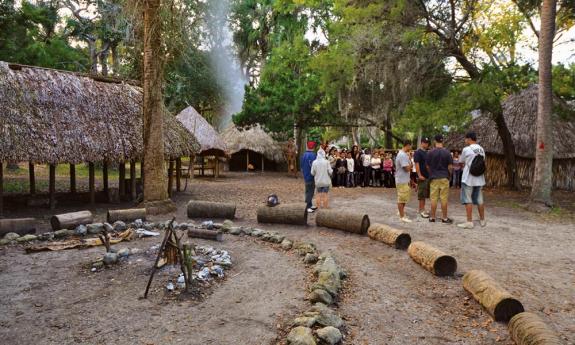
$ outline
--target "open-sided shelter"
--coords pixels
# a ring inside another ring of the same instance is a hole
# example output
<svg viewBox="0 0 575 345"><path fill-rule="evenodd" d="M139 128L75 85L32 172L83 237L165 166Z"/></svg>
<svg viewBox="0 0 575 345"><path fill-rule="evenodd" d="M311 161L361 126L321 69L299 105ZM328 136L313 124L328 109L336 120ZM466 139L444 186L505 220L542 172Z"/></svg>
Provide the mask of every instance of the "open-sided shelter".
<svg viewBox="0 0 575 345"><path fill-rule="evenodd" d="M230 171L248 171L248 165L253 166L254 170L261 170L278 171L281 165L285 163L285 158L280 144L276 141L258 124L246 129L241 129L234 126L229 127L222 133L228 152L231 156L229 163L229 167Z"/></svg>

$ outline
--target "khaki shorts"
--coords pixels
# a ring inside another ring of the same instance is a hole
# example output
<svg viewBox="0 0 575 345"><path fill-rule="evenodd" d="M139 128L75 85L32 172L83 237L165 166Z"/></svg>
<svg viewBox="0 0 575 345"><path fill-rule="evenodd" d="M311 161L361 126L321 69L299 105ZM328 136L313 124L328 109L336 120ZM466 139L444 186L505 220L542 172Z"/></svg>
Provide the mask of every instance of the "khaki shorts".
<svg viewBox="0 0 575 345"><path fill-rule="evenodd" d="M418 193L417 191L418 196L418 200L422 200L426 199L430 197L430 184L428 179L426 179L422 181L418 179Z"/></svg>
<svg viewBox="0 0 575 345"><path fill-rule="evenodd" d="M396 185L398 199L397 202L406 204L410 201L411 191L411 189L409 183L405 183L407 184L397 184L397 187Z"/></svg>
<svg viewBox="0 0 575 345"><path fill-rule="evenodd" d="M443 203L448 201L449 193L449 181L446 177L441 179L437 179L431 180L430 185L430 198L431 202L439 200Z"/></svg>

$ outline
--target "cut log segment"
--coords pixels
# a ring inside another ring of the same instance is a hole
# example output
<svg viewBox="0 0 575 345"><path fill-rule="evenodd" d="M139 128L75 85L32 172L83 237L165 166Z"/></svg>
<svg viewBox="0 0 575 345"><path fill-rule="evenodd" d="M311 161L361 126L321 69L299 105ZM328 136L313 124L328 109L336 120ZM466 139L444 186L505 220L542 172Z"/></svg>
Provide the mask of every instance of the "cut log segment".
<svg viewBox="0 0 575 345"><path fill-rule="evenodd" d="M12 232L16 233L20 235L33 234L36 232L37 222L36 218L16 218L14 219L0 219L0 238L6 234Z"/></svg>
<svg viewBox="0 0 575 345"><path fill-rule="evenodd" d="M305 203L294 203L292 204L281 204L273 207L261 206L257 209L257 219L258 223L273 223L280 224L303 225L307 225L307 212Z"/></svg>
<svg viewBox="0 0 575 345"><path fill-rule="evenodd" d="M211 230L197 229L189 229L188 232L188 237L193 238L197 238L213 240L222 242L221 241L223 240L222 233L218 231Z"/></svg>
<svg viewBox="0 0 575 345"><path fill-rule="evenodd" d="M365 234L370 226L369 216L365 215L338 210L325 209L321 209L317 211L316 222L317 226L320 226L337 229L358 234Z"/></svg>
<svg viewBox="0 0 575 345"><path fill-rule="evenodd" d="M194 200L189 200L187 207L187 212L188 218L203 218L226 219L235 219L236 205L232 203L228 203L214 202Z"/></svg>
<svg viewBox="0 0 575 345"><path fill-rule="evenodd" d="M444 253L440 250L430 245L420 241L417 241L410 244L408 251L409 256L427 270L438 276L449 276L454 274L457 269L457 263L455 258Z"/></svg>
<svg viewBox="0 0 575 345"><path fill-rule="evenodd" d="M411 236L407 233L401 230L390 227L390 226L378 223L375 223L369 227L368 232L368 236L373 240L379 241L387 244L395 248L404 250L408 248L411 242Z"/></svg>
<svg viewBox="0 0 575 345"><path fill-rule="evenodd" d="M72 229L76 228L79 224L88 224L93 223L94 219L93 214L89 211L80 211L76 212L61 214L52 216L50 221L53 230L68 229Z"/></svg>
<svg viewBox="0 0 575 345"><path fill-rule="evenodd" d="M512 338L517 345L564 345L564 342L559 337L538 315L527 312L523 312L516 315L509 321L508 328Z"/></svg>
<svg viewBox="0 0 575 345"><path fill-rule="evenodd" d="M137 219L146 220L146 208L131 208L133 209L128 209L108 210L107 215L107 219L108 223L113 223L117 221L130 222L137 220Z"/></svg>
<svg viewBox="0 0 575 345"><path fill-rule="evenodd" d="M479 302L496 321L503 322L507 322L515 315L524 311L523 305L509 293L499 285L496 281L483 271L477 270L473 270L465 273L463 280L463 287L472 294L475 299Z"/></svg>

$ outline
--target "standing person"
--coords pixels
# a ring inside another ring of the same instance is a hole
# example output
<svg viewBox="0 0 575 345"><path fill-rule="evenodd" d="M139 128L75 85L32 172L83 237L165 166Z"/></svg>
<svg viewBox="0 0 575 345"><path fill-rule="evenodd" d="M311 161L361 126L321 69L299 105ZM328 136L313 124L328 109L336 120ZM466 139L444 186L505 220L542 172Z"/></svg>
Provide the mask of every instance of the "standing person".
<svg viewBox="0 0 575 345"><path fill-rule="evenodd" d="M317 158L312 164L311 169L311 174L314 178L314 182L317 190L317 194L316 205L320 208L329 208L328 198L328 194L331 183L331 179L330 177L333 173L333 171L328 160L326 160L325 155L325 151L321 150L323 151L318 151Z"/></svg>
<svg viewBox="0 0 575 345"><path fill-rule="evenodd" d="M461 188L462 169L460 160L460 156L458 152L456 150L453 155L453 175L451 181L451 185L455 188Z"/></svg>
<svg viewBox="0 0 575 345"><path fill-rule="evenodd" d="M288 142L285 149L285 154L288 167L288 174L293 176L297 178L297 163L296 165L297 157L297 152L295 143L293 138L289 138Z"/></svg>
<svg viewBox="0 0 575 345"><path fill-rule="evenodd" d="M435 222L436 211L438 200L440 200L441 204L442 215L441 222L445 224L452 224L453 220L449 218L447 214L449 191L449 181L452 171L453 160L450 152L443 147L443 136L439 134L435 136L435 148L428 153L426 159L426 166L429 174L430 184L430 189L431 211L429 218L429 222Z"/></svg>
<svg viewBox="0 0 575 345"><path fill-rule="evenodd" d="M373 178L373 184L374 188L376 186L376 182L381 186L382 186L381 179L382 181L381 172L381 166L382 162L378 151L377 150L371 160L371 166Z"/></svg>
<svg viewBox="0 0 575 345"><path fill-rule="evenodd" d="M411 159L412 169L410 174L411 180L411 184L412 182L413 187L417 189L417 175L414 158L414 153L413 151L409 153L410 161Z"/></svg>
<svg viewBox="0 0 575 345"><path fill-rule="evenodd" d="M311 169L313 161L315 161L316 157L314 150L316 143L313 141L307 141L307 148L306 152L302 156L300 162L301 170L304 178L305 186L305 199L307 211L309 213L313 213L317 207L312 206L312 202L315 188L314 177L311 173ZM323 152L325 156L325 151L321 150L318 152Z"/></svg>
<svg viewBox="0 0 575 345"><path fill-rule="evenodd" d="M420 146L414 154L414 159L417 177L417 183L418 187L417 192L419 203L419 213L422 218L429 218L429 214L425 210L425 199L429 198L430 194L429 174L427 170L426 164L427 152L429 148L430 142L429 138L425 137L421 140Z"/></svg>
<svg viewBox="0 0 575 345"><path fill-rule="evenodd" d="M347 163L347 162L344 151L342 149L342 152L338 155L335 167L335 171L337 176L336 180L338 188L344 188L346 183Z"/></svg>
<svg viewBox="0 0 575 345"><path fill-rule="evenodd" d="M355 174L354 176L355 170L355 162L353 158L352 157L352 153L348 151L346 159L347 166L346 185L348 187L354 187L355 185Z"/></svg>
<svg viewBox="0 0 575 345"><path fill-rule="evenodd" d="M393 178L393 164L394 164L390 153L385 153L385 158L383 162L383 166L384 186L387 188L392 188L393 182L392 184Z"/></svg>
<svg viewBox="0 0 575 345"><path fill-rule="evenodd" d="M362 157L363 177L363 187L368 187L370 183L371 171L371 152L369 148L366 148L364 153Z"/></svg>
<svg viewBox="0 0 575 345"><path fill-rule="evenodd" d="M335 171L335 167L337 160L337 148L333 145L329 150L326 157L333 171ZM333 174L332 179L332 185L335 186L337 185L336 176L336 174Z"/></svg>
<svg viewBox="0 0 575 345"><path fill-rule="evenodd" d="M361 152L358 145L353 145L352 150L352 157L354 161L354 186L356 186L360 185L361 177L362 162L361 159Z"/></svg>
<svg viewBox="0 0 575 345"><path fill-rule="evenodd" d="M410 182L410 174L412 167L408 153L411 149L411 142L407 140L403 142L403 147L396 156L395 163L396 168L395 179L398 199L397 200L400 220L406 223L410 223L412 222L405 214L405 205L409 202L411 193Z"/></svg>
<svg viewBox="0 0 575 345"><path fill-rule="evenodd" d="M486 226L484 203L482 189L485 184L485 152L483 148L475 142L478 140L475 132L468 132L465 137L466 146L463 150L459 159L463 165L464 163L461 186L461 201L464 206L465 204L467 220L465 223L458 224L458 227L468 229L474 228L474 224L472 218L473 205L477 205L480 218L480 224L482 228Z"/></svg>

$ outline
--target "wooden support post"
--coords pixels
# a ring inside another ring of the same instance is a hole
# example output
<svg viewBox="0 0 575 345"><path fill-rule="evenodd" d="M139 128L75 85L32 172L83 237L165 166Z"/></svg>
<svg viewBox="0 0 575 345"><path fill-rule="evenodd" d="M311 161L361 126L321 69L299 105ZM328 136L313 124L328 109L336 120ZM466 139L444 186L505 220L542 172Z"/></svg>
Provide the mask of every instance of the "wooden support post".
<svg viewBox="0 0 575 345"><path fill-rule="evenodd" d="M76 193L76 173L75 166L74 164L70 164L69 168L70 172L69 171L70 179L70 192L72 193Z"/></svg>
<svg viewBox="0 0 575 345"><path fill-rule="evenodd" d="M249 172L249 150L246 150L246 172Z"/></svg>
<svg viewBox="0 0 575 345"><path fill-rule="evenodd" d="M179 156L176 160L176 191L179 192L181 191L181 159Z"/></svg>
<svg viewBox="0 0 575 345"><path fill-rule="evenodd" d="M3 163L4 162L0 161L0 217L3 217Z"/></svg>
<svg viewBox="0 0 575 345"><path fill-rule="evenodd" d="M30 194L33 195L34 195L36 191L35 180L35 167L33 163L31 162L29 162L29 174Z"/></svg>
<svg viewBox="0 0 575 345"><path fill-rule="evenodd" d="M189 159L189 165L192 165L188 167L189 174L190 174L189 178L192 179L194 178L195 171L194 166L195 160L195 156L190 156Z"/></svg>
<svg viewBox="0 0 575 345"><path fill-rule="evenodd" d="M173 180L173 176L174 162L171 158L169 161L168 176L168 196L170 197L172 196Z"/></svg>
<svg viewBox="0 0 575 345"><path fill-rule="evenodd" d="M55 172L56 168L55 164L50 164L49 167L49 206L51 210L55 209Z"/></svg>
<svg viewBox="0 0 575 345"><path fill-rule="evenodd" d="M125 185L125 177L126 173L125 168L125 162L121 160L118 164L119 180L118 185L119 183L119 194L121 198L125 196L126 192Z"/></svg>
<svg viewBox="0 0 575 345"><path fill-rule="evenodd" d="M104 160L103 163L102 169L103 187L103 191L104 191L107 196L108 194L109 185L108 176L108 164L107 160Z"/></svg>
<svg viewBox="0 0 575 345"><path fill-rule="evenodd" d="M262 153L261 164L261 171L264 172L264 157Z"/></svg>
<svg viewBox="0 0 575 345"><path fill-rule="evenodd" d="M89 188L90 200L90 204L95 204L95 167L93 162L89 162Z"/></svg>
<svg viewBox="0 0 575 345"><path fill-rule="evenodd" d="M137 195L136 190L136 164L135 160L131 160L130 163L130 177L131 189L130 187L131 195L131 200L136 200Z"/></svg>
<svg viewBox="0 0 575 345"><path fill-rule="evenodd" d="M216 180L219 176L220 168L220 162L219 157L216 156L215 159L215 171L214 176Z"/></svg>

